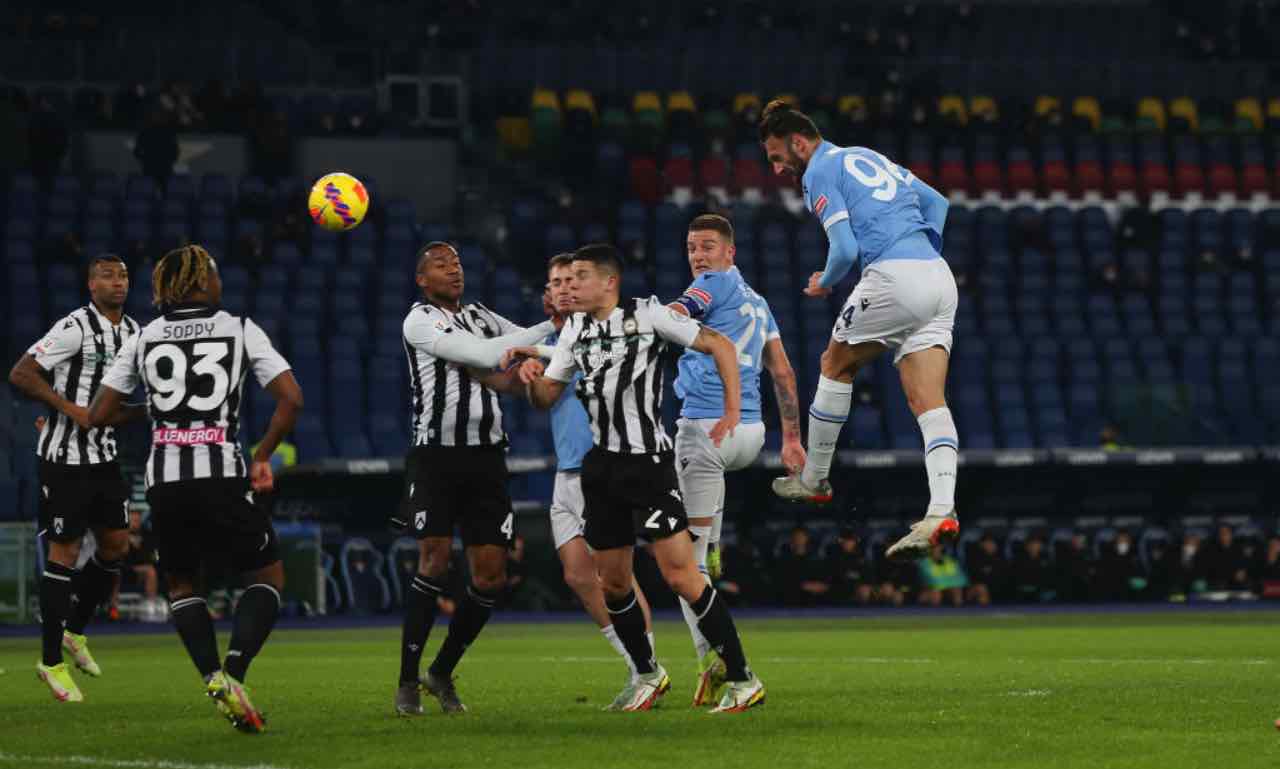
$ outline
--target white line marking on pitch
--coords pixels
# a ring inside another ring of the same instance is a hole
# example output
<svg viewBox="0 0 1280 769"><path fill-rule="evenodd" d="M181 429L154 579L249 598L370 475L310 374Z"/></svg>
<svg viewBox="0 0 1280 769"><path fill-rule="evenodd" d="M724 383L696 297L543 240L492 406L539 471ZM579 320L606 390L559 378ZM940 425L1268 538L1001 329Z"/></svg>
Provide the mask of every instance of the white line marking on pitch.
<svg viewBox="0 0 1280 769"><path fill-rule="evenodd" d="M116 769L283 769L285 768L264 764L242 765L218 764L202 764L163 760L130 760L78 755L52 756L46 757L0 753L0 762L8 762L26 764L42 764L109 767Z"/></svg>
<svg viewBox="0 0 1280 769"><path fill-rule="evenodd" d="M1027 689L1029 690L1014 691L1010 691L1005 694L1005 696L1016 697L1047 697L1052 694L1052 690L1046 689Z"/></svg>

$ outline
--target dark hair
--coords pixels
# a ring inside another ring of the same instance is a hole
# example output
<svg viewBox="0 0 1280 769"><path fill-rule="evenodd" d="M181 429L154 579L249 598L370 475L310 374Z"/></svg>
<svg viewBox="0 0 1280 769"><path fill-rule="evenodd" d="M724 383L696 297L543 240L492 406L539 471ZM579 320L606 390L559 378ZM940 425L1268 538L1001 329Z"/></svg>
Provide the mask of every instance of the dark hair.
<svg viewBox="0 0 1280 769"><path fill-rule="evenodd" d="M770 137L785 138L793 134L799 134L810 139L820 139L821 135L813 121L805 114L797 110L790 104L780 99L774 99L767 104L761 115L759 126L759 138L762 143Z"/></svg>
<svg viewBox="0 0 1280 769"><path fill-rule="evenodd" d="M575 254L571 252L566 252L553 255L548 262L548 272L555 268L569 265L575 260Z"/></svg>
<svg viewBox="0 0 1280 769"><path fill-rule="evenodd" d="M730 243L734 243L734 232L732 224L726 217L716 214L704 214L696 217L689 224L688 231L715 231L725 238Z"/></svg>
<svg viewBox="0 0 1280 769"><path fill-rule="evenodd" d="M207 250L198 244L191 244L170 251L163 256L153 269L153 304L158 308L175 305L181 302L204 285L213 260Z"/></svg>
<svg viewBox="0 0 1280 769"><path fill-rule="evenodd" d="M114 253L104 252L92 257L87 261L86 270L86 277L91 278L97 265L101 263L117 263L125 266L127 271L127 266L122 257Z"/></svg>
<svg viewBox="0 0 1280 769"><path fill-rule="evenodd" d="M573 255L574 261L590 261L598 268L622 276L624 269L623 264L618 250L613 245L602 243L584 245L577 249Z"/></svg>
<svg viewBox="0 0 1280 769"><path fill-rule="evenodd" d="M460 254L456 246L451 243L444 241L432 241L422 246L418 253L418 258L415 265L415 270L420 270L423 262L429 253L436 248L449 248L455 255L460 257Z"/></svg>

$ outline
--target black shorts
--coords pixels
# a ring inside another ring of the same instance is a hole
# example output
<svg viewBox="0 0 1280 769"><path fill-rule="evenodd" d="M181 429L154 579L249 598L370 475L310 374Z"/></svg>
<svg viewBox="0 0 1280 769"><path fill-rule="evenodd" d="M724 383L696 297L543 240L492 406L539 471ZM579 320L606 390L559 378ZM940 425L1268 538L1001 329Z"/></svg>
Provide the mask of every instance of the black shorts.
<svg viewBox="0 0 1280 769"><path fill-rule="evenodd" d="M80 541L88 528L127 529L129 525L128 505L129 491L118 464L114 462L88 465L71 465L54 463L41 459L39 466L39 478L41 486L40 507L40 527L47 539L61 543Z"/></svg>
<svg viewBox="0 0 1280 769"><path fill-rule="evenodd" d="M596 446L587 454L582 465L581 481L585 505L585 539L594 550L603 550L634 545L638 538L648 541L664 539L688 528L687 516L676 473L673 453L645 454L624 454L605 451Z"/></svg>
<svg viewBox="0 0 1280 769"><path fill-rule="evenodd" d="M514 513L507 486L508 474L504 449L499 447L414 446L406 457L405 496L406 504L402 509L415 537L420 540L429 537L452 537L456 528L460 528L463 545L509 545L514 537Z"/></svg>
<svg viewBox="0 0 1280 769"><path fill-rule="evenodd" d="M160 568L167 573L196 574L205 565L242 572L253 571L280 560L277 537L268 512L254 501L247 478L207 478L165 483L154 486L146 493L152 512L152 525L157 544L157 558Z"/></svg>

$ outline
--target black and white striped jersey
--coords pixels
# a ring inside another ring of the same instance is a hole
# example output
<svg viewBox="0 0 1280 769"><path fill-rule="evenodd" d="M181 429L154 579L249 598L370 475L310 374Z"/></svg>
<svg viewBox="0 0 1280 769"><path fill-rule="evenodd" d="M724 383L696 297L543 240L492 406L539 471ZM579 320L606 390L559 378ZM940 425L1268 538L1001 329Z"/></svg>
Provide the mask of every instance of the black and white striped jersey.
<svg viewBox="0 0 1280 769"><path fill-rule="evenodd" d="M629 454L657 453L672 450L672 443L662 424L661 411L664 388L663 358L672 342L687 348L695 341L701 327L698 322L665 306L655 297L625 302L616 308L606 320L598 320L584 313L577 313L565 324L545 376L568 384L577 370L583 372L575 390L587 409L596 445L607 451Z"/></svg>
<svg viewBox="0 0 1280 769"><path fill-rule="evenodd" d="M147 325L124 348L102 384L123 393L131 393L140 382L145 390L153 430L152 448L146 467L146 486L205 478L244 477L247 473L238 437L243 382L249 369L262 387L292 367L274 348L265 333L252 321L203 304L183 304L173 308Z"/></svg>
<svg viewBox="0 0 1280 769"><path fill-rule="evenodd" d="M126 343L139 332L138 323L124 315L119 324L114 324L91 303L77 309L55 324L45 336L27 351L40 367L53 375L52 389L79 406L88 407L114 360ZM47 461L70 465L97 464L114 461L118 452L113 427L83 429L67 416L53 410L47 419L37 444L37 454Z"/></svg>
<svg viewBox="0 0 1280 769"><path fill-rule="evenodd" d="M511 347L535 344L555 329L549 321L525 330L478 303L463 304L456 313L434 304L419 302L412 306L403 324L403 343L409 367L413 445L444 446L504 446L506 441L499 398L493 390L477 381L467 368L491 369L497 365L503 352Z"/></svg>

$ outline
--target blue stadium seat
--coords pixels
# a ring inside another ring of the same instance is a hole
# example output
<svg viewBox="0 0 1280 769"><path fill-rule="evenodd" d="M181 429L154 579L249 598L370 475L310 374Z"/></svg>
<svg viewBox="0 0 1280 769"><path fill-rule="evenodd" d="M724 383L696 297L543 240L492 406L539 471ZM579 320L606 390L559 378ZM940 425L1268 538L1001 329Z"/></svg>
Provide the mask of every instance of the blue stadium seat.
<svg viewBox="0 0 1280 769"><path fill-rule="evenodd" d="M310 462L334 456L322 418L309 413L305 414L299 417L294 434L300 461Z"/></svg>

